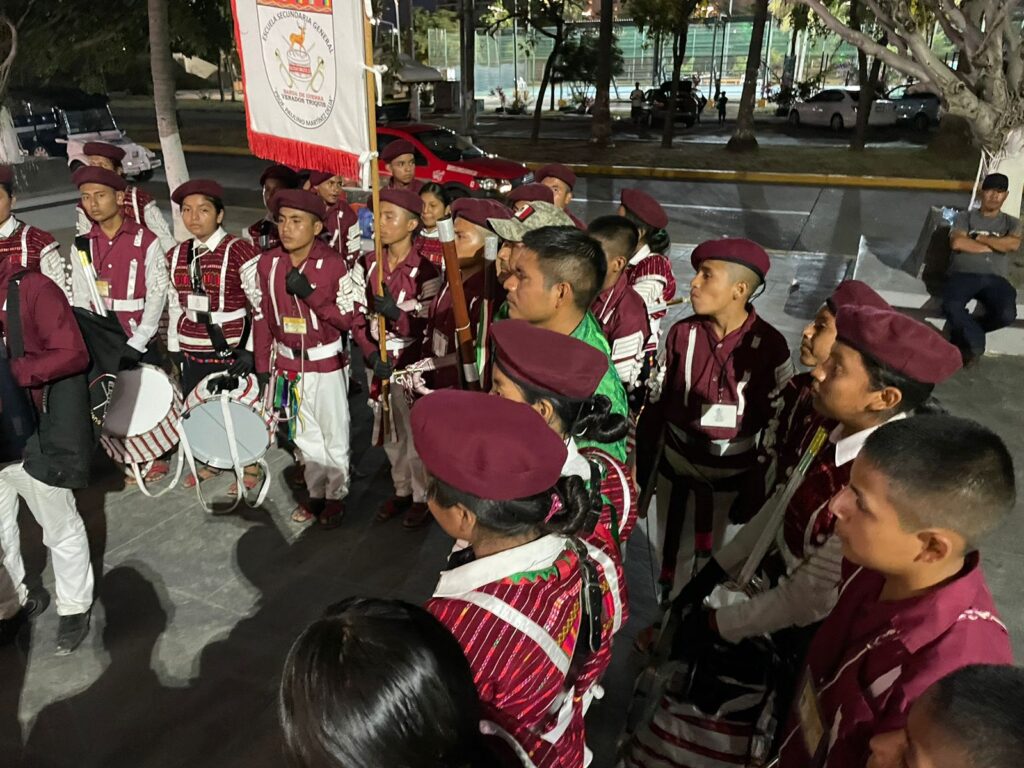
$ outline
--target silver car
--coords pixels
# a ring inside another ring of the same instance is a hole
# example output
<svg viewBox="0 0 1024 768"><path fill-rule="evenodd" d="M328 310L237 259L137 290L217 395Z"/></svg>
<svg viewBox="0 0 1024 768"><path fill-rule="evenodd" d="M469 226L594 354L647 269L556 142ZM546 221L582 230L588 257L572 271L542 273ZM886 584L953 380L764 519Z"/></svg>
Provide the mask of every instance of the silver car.
<svg viewBox="0 0 1024 768"><path fill-rule="evenodd" d="M912 126L915 130L923 132L939 122L941 111L941 100L939 95L917 84L897 86L888 92L887 98L895 103L897 124Z"/></svg>

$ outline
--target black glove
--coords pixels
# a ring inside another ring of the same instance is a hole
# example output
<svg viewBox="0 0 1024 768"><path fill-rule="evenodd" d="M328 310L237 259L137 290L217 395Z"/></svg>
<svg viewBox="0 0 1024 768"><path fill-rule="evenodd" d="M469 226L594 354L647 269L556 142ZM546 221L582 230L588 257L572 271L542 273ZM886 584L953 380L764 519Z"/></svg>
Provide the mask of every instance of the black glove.
<svg viewBox="0 0 1024 768"><path fill-rule="evenodd" d="M729 575L713 557L701 569L685 586L680 593L672 602L672 610L680 615L687 610L698 611L706 597L710 595L716 586L728 580Z"/></svg>
<svg viewBox="0 0 1024 768"><path fill-rule="evenodd" d="M710 626L710 611L702 609L696 609L688 613L678 626L672 641L671 659L678 660L694 661L707 649L711 647L718 638Z"/></svg>
<svg viewBox="0 0 1024 768"><path fill-rule="evenodd" d="M388 362L381 359L379 351L374 351L367 359L367 365L372 369L375 376L381 380L386 380L390 378L394 370L393 366Z"/></svg>
<svg viewBox="0 0 1024 768"><path fill-rule="evenodd" d="M210 391L214 393L230 392L238 387L240 383L238 378L229 372L211 380L209 387Z"/></svg>
<svg viewBox="0 0 1024 768"><path fill-rule="evenodd" d="M401 312L394 299L390 294L386 286L382 296L374 294L374 308L377 313L384 315L385 318L394 322L399 319Z"/></svg>
<svg viewBox="0 0 1024 768"><path fill-rule="evenodd" d="M296 268L293 267L288 273L285 280L286 290L289 294L297 296L304 299L313 293L313 288L306 277Z"/></svg>
<svg viewBox="0 0 1024 768"><path fill-rule="evenodd" d="M259 386L259 393L261 397L266 389L269 383L271 375L269 372L261 372L256 374L257 381Z"/></svg>
<svg viewBox="0 0 1024 768"><path fill-rule="evenodd" d="M233 377L245 377L251 374L254 370L254 357L252 353L244 349L236 349L233 354L235 360L227 370L228 374Z"/></svg>
<svg viewBox="0 0 1024 768"><path fill-rule="evenodd" d="M121 352L118 368L119 371L131 370L139 366L144 353L140 352L130 345L126 343Z"/></svg>

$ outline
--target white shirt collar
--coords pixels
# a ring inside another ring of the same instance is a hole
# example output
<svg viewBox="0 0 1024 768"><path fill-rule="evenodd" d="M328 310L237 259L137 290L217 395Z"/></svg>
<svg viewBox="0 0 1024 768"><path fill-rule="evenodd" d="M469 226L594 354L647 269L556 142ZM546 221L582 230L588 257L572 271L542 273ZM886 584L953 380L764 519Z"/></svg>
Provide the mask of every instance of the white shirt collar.
<svg viewBox="0 0 1024 768"><path fill-rule="evenodd" d="M910 414L901 413L882 423L855 433L846 437L842 436L843 426L839 425L833 430L829 440L835 444L835 466L842 466L856 458L869 436L880 427L887 423L905 418Z"/></svg>
<svg viewBox="0 0 1024 768"><path fill-rule="evenodd" d="M651 254L651 249L647 244L643 244L637 251L629 261L628 264L634 266L638 264L644 259Z"/></svg>
<svg viewBox="0 0 1024 768"><path fill-rule="evenodd" d="M208 248L210 252L214 251L228 234L223 227L218 227L205 242L194 238L196 245L203 245Z"/></svg>
<svg viewBox="0 0 1024 768"><path fill-rule="evenodd" d="M12 213L8 218L0 227L0 237L5 238L10 237L18 227L20 223Z"/></svg>
<svg viewBox="0 0 1024 768"><path fill-rule="evenodd" d="M567 539L561 535L549 534L533 541L498 553L481 558L447 571L442 571L433 596L440 598L456 597L517 573L542 569L550 567L567 546Z"/></svg>
<svg viewBox="0 0 1024 768"><path fill-rule="evenodd" d="M578 447L574 439L570 438L567 442L567 458L563 466L561 473L561 477L578 476L585 481L583 482L589 483L591 479L591 466L589 461L580 454Z"/></svg>

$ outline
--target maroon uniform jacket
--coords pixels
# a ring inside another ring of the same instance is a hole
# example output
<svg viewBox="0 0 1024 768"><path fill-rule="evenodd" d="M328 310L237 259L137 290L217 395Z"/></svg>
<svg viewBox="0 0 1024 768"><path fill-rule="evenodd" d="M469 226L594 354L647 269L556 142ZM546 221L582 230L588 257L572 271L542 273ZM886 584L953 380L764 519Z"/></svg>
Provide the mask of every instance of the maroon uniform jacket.
<svg viewBox="0 0 1024 768"><path fill-rule="evenodd" d="M646 307L642 299L629 284L623 275L616 283L598 295L591 306L591 310L597 319L611 348L611 359L622 382L628 391L640 384L647 341L650 336L650 326Z"/></svg>
<svg viewBox="0 0 1024 768"><path fill-rule="evenodd" d="M415 178L408 184L404 185L396 183L394 176L390 176L388 183L389 187L409 189L418 195L425 183L423 180Z"/></svg>
<svg viewBox="0 0 1024 768"><path fill-rule="evenodd" d="M298 268L314 288L312 295L304 299L288 294L284 281L293 266L289 254L280 248L261 254L257 266L259 306L254 324L254 354L256 371L261 373L276 370L292 373L311 372L324 373L338 370L348 364L343 334L351 329L354 319L352 287L344 261L325 243L316 239L307 258Z"/></svg>
<svg viewBox="0 0 1024 768"><path fill-rule="evenodd" d="M0 225L0 262L8 262L16 272L25 269L41 272L65 290L66 278L63 260L59 252L59 245L51 234L36 227L30 226L18 220L13 215Z"/></svg>
<svg viewBox="0 0 1024 768"><path fill-rule="evenodd" d="M679 321L669 330L651 389L651 403L641 420L654 430L665 425L666 445L698 465L743 469L753 466L757 437L771 418L770 393L792 376L793 368L787 343L778 331L758 316L752 307L744 324L723 339L718 340L707 317L692 316Z"/></svg>
<svg viewBox="0 0 1024 768"><path fill-rule="evenodd" d="M393 271L387 268L387 250L384 251L384 284L402 311L397 321L388 320L386 324L388 357L398 369L422 359L424 338L430 305L440 289L441 278L437 268L414 248ZM373 309L373 296L376 290L378 265L375 253L370 251L363 254L360 274L366 277L356 281L364 287L355 300L361 304L362 314L353 330L353 337L366 358L379 349L377 316Z"/></svg>
<svg viewBox="0 0 1024 768"><path fill-rule="evenodd" d="M358 216L345 199L339 199L338 203L328 209L328 213L325 222L325 239L332 249L345 258L347 268L351 270L355 261L361 255L361 231L358 220Z"/></svg>
<svg viewBox="0 0 1024 768"><path fill-rule="evenodd" d="M830 433L837 424L834 420L824 417L814 408L812 387L813 379L808 371L794 375L771 394L771 405L773 414L762 434L759 460L765 471L765 494L770 494L776 485L786 481L785 470L796 466L812 439L818 427L823 427Z"/></svg>
<svg viewBox="0 0 1024 768"><path fill-rule="evenodd" d="M254 288L256 261L259 257L257 249L246 241L219 229L204 243L188 240L166 253L172 288L169 301L168 347L170 352L183 351L199 357L210 357L217 353L210 338L205 323L201 321L200 312L208 312L212 323L220 326L228 345L233 348L239 346L250 309L245 288ZM202 251L197 255L198 265L189 266L192 250Z"/></svg>
<svg viewBox="0 0 1024 768"><path fill-rule="evenodd" d="M436 229L432 233L428 233L421 231L416 237L414 243L414 248L436 266L439 270L443 271L443 266L444 262L441 242Z"/></svg>
<svg viewBox="0 0 1024 768"><path fill-rule="evenodd" d="M276 222L268 218L263 218L246 228L243 236L259 251L264 252L272 250L281 246L278 229Z"/></svg>
<svg viewBox="0 0 1024 768"><path fill-rule="evenodd" d="M910 705L933 683L957 669L970 664L1012 664L1012 651L1008 631L998 616L976 552L970 554L959 577L918 597L894 602L878 601L885 580L881 574L844 563L844 570L850 574L842 588L839 601L816 635L807 655L807 677L814 689L802 682L780 751L780 768L863 768L868 761L870 737L904 727ZM814 762L807 741L815 742L821 733L823 757ZM818 718L809 712L818 709Z"/></svg>

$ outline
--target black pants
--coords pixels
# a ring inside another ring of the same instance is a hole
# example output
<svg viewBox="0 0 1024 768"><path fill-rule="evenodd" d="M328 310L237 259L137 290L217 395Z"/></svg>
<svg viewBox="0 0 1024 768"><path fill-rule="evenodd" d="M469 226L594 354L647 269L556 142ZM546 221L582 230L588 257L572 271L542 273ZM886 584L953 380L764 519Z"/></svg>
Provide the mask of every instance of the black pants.
<svg viewBox="0 0 1024 768"><path fill-rule="evenodd" d="M994 274L950 273L943 290L942 309L949 324L950 338L965 354L973 357L985 353L985 334L1007 326L1016 320L1016 289L1004 278ZM983 309L983 314L977 318L967 310L967 304L975 299Z"/></svg>
<svg viewBox="0 0 1024 768"><path fill-rule="evenodd" d="M184 397L188 396L203 379L210 375L226 371L234 361L230 358L224 360L216 359L198 359L184 354L182 361L181 375L182 393Z"/></svg>

